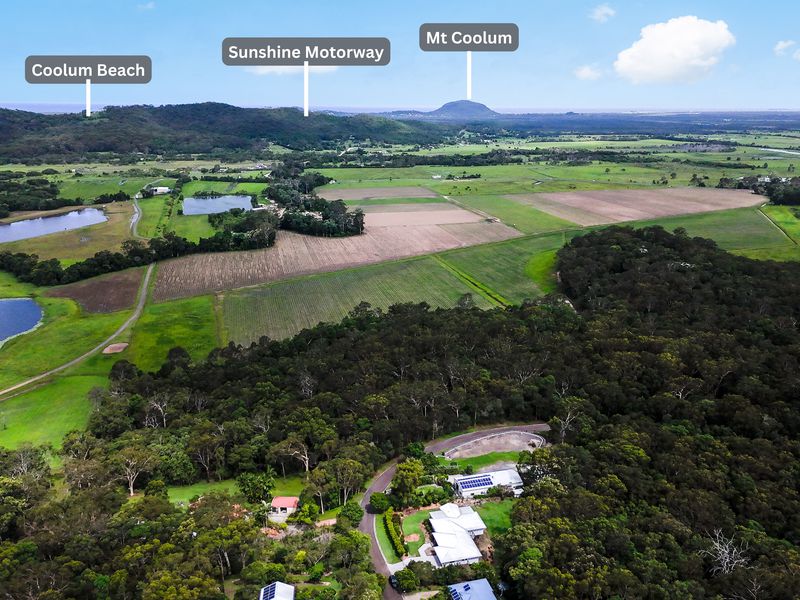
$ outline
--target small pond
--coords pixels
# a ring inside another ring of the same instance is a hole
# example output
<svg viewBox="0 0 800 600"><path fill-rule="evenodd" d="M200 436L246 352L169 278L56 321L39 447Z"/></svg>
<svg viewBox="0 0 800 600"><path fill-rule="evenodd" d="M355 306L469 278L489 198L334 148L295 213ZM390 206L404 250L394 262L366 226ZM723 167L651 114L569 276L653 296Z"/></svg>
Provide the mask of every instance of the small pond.
<svg viewBox="0 0 800 600"><path fill-rule="evenodd" d="M226 212L231 209L238 208L246 210L252 210L251 200L250 196L236 195L226 195L214 197L188 197L183 199L183 215L197 215L212 214Z"/></svg>
<svg viewBox="0 0 800 600"><path fill-rule="evenodd" d="M103 211L95 208L86 208L52 216L42 217L17 221L9 224L0 224L0 243L16 241L84 227L104 222L108 220Z"/></svg>
<svg viewBox="0 0 800 600"><path fill-rule="evenodd" d="M34 300L27 298L13 298L11 299L0 299L0 345L4 341L14 336L28 331L32 329L38 324L42 317L42 311L40 307Z"/></svg>

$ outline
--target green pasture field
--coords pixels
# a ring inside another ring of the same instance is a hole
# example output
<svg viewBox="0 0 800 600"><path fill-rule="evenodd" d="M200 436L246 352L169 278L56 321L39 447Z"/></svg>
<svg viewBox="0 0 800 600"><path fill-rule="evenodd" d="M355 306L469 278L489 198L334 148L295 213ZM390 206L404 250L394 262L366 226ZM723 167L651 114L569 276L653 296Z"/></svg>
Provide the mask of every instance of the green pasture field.
<svg viewBox="0 0 800 600"><path fill-rule="evenodd" d="M122 311L105 314L91 314L83 313L75 301L64 299L38 297L37 301L43 307L44 313L43 324L35 330L7 341L0 349L0 361L2 365L0 372L0 389L7 387L66 363L91 349L113 333L130 316L130 311Z"/></svg>
<svg viewBox="0 0 800 600"><path fill-rule="evenodd" d="M526 234L535 234L566 229L571 229L578 226L574 223L570 222L518 202L499 196L459 196L457 202L469 208L478 210L496 217L508 225Z"/></svg>
<svg viewBox="0 0 800 600"><path fill-rule="evenodd" d="M282 339L321 322L338 322L363 300L377 308L386 308L393 304L426 302L435 307L453 307L463 294L472 293L476 306L488 308L491 304L451 272L439 265L434 258L424 257L343 270L336 272L309 276L236 291L225 294L223 304L224 323L228 338L238 343L248 344L264 335L277 339Z"/></svg>
<svg viewBox="0 0 800 600"><path fill-rule="evenodd" d="M28 239L0 244L0 251L21 252L35 254L42 259L56 258L64 264L69 264L89 257L102 250L119 250L123 241L131 238L130 224L133 213L133 206L131 202L106 204L103 208L109 221L90 226Z"/></svg>
<svg viewBox="0 0 800 600"><path fill-rule="evenodd" d="M199 296L191 298L156 304L147 304L141 316L133 328L129 348L121 356L133 362L140 368L147 371L157 370L165 362L167 353L171 349L178 346L182 347L195 359L204 358L214 348L220 346L222 342L218 338L213 296Z"/></svg>
<svg viewBox="0 0 800 600"><path fill-rule="evenodd" d="M753 252L757 253L767 250L790 259L794 255L800 256L797 247L788 236L775 225L757 208L743 208L723 211L672 217L666 217L653 220L624 223L632 227L639 227L657 224L662 226L670 232L679 227L684 227L689 235L710 238L716 241L721 248L747 256L754 256Z"/></svg>
<svg viewBox="0 0 800 600"><path fill-rule="evenodd" d="M173 232L177 235L196 242L201 238L206 238L211 237L217 232L209 223L207 215L182 215L174 214L166 227L167 230Z"/></svg>
<svg viewBox="0 0 800 600"><path fill-rule="evenodd" d="M51 180L56 181L59 187L60 196L66 198L82 198L86 200L93 199L102 194L112 194L122 191L132 196L138 192L146 185L156 180L164 182L159 184L171 187L175 183L174 179L165 179L161 180L151 177L135 177L127 178L124 174L106 175L86 175L79 177L59 175L51 176Z"/></svg>
<svg viewBox="0 0 800 600"><path fill-rule="evenodd" d="M795 242L800 243L800 218L794 215L793 209L800 211L800 207L778 206L764 206L761 210L787 234Z"/></svg>
<svg viewBox="0 0 800 600"><path fill-rule="evenodd" d="M166 225L169 220L167 210L169 197L164 195L137 200L141 213L137 227L137 231L140 236L146 238L155 237L163 233Z"/></svg>
<svg viewBox="0 0 800 600"><path fill-rule="evenodd" d="M439 257L512 303L520 303L526 299L533 299L553 289L553 271L542 271L539 264L540 256L546 256L550 264L554 264L555 251L561 247L572 237L581 232L574 230L567 232L553 233L516 239L444 252Z"/></svg>
<svg viewBox="0 0 800 600"><path fill-rule="evenodd" d="M58 448L64 435L72 430L85 428L91 408L87 395L93 387L104 387L108 384L105 376L65 376L19 395L0 401L0 447L15 448L23 443L40 444L52 444Z"/></svg>

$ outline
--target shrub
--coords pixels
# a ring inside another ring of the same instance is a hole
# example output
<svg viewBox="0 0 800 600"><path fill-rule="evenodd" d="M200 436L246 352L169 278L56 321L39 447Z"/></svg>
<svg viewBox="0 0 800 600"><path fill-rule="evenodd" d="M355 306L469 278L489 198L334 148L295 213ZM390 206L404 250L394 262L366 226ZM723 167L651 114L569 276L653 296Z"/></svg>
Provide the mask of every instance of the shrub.
<svg viewBox="0 0 800 600"><path fill-rule="evenodd" d="M388 497L385 493L375 492L370 497L369 504L371 512L380 514L386 512L390 507L390 502Z"/></svg>
<svg viewBox="0 0 800 600"><path fill-rule="evenodd" d="M384 513L383 517L384 527L395 552L399 556L403 556L406 552L402 531L397 525L395 518L400 516L395 514L392 508L390 508Z"/></svg>

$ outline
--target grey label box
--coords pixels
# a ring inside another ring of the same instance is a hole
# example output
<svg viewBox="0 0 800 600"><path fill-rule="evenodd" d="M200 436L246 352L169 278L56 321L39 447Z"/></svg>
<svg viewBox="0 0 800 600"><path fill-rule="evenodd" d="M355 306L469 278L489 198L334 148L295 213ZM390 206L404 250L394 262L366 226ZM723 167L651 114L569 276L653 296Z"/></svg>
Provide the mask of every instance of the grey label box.
<svg viewBox="0 0 800 600"><path fill-rule="evenodd" d="M35 55L27 57L25 64L25 75L27 83L38 84L67 84L84 83L88 78L94 84L144 84L150 82L152 74L152 62L149 56L141 55Z"/></svg>
<svg viewBox="0 0 800 600"><path fill-rule="evenodd" d="M389 64L391 51L389 39L381 37L315 37L311 38L293 37L229 37L222 41L222 59L224 64L234 66L302 66L306 61L313 66L381 66Z"/></svg>
<svg viewBox="0 0 800 600"><path fill-rule="evenodd" d="M488 52L513 51L517 50L519 43L519 29L517 25L512 23L427 23L420 26L419 33L419 45L421 50L446 52L459 51L475 51Z"/></svg>

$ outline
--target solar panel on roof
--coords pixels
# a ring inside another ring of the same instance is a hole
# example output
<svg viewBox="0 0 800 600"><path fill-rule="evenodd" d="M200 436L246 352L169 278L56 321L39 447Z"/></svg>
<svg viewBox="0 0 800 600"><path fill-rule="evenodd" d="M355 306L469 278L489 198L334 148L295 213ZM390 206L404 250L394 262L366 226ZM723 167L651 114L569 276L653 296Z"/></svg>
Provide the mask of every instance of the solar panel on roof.
<svg viewBox="0 0 800 600"><path fill-rule="evenodd" d="M452 600L462 600L462 597L460 593L455 589L451 589L451 594Z"/></svg>
<svg viewBox="0 0 800 600"><path fill-rule="evenodd" d="M276 593L276 589L277 587L275 583L273 583L263 588L262 588L260 600L274 600Z"/></svg>
<svg viewBox="0 0 800 600"><path fill-rule="evenodd" d="M491 477L487 476L483 476L467 479L459 480L458 485L463 489L472 489L482 487L492 487L492 481Z"/></svg>

